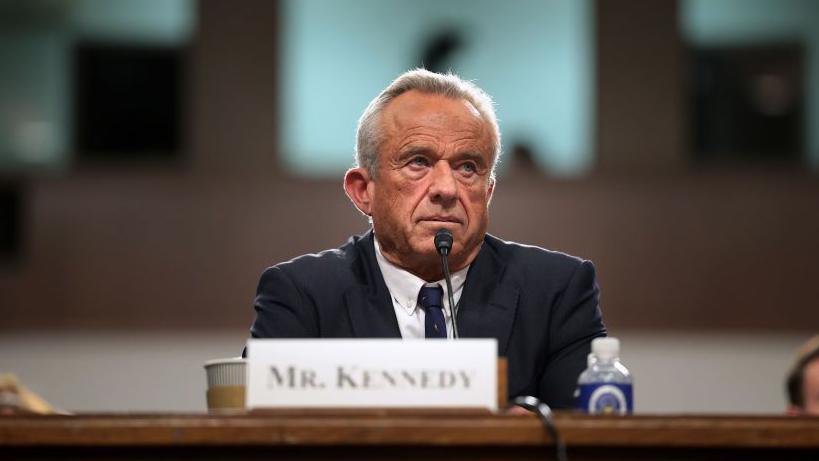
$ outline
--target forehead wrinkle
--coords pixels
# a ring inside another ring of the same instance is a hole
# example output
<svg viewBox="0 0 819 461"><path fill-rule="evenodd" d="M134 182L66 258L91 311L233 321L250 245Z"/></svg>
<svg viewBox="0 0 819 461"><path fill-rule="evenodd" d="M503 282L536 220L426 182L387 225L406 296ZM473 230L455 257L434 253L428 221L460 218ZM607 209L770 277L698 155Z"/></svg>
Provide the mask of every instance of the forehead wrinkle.
<svg viewBox="0 0 819 461"><path fill-rule="evenodd" d="M422 125L404 130L401 136L405 141L409 138L422 139L430 138L437 144L442 142L447 143L458 143L463 141L480 143L486 132L481 129L464 128L460 129L444 130L442 139L441 133L431 132L428 127ZM432 131L437 130L433 127Z"/></svg>
<svg viewBox="0 0 819 461"><path fill-rule="evenodd" d="M407 150L416 151L422 151L420 150L428 151L437 150L437 147L440 143L436 136L432 135L419 134L415 135L408 135L403 137L396 147L396 152L403 152Z"/></svg>

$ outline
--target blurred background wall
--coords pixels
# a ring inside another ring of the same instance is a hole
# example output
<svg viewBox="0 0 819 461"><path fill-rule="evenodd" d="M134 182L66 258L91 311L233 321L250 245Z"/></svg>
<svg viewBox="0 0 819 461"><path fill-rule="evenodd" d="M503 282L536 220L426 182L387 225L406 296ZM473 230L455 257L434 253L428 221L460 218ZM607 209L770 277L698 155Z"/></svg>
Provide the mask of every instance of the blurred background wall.
<svg viewBox="0 0 819 461"><path fill-rule="evenodd" d="M212 0L1 0L0 15L0 371L13 372L56 405L72 410L204 410L204 360L240 354L251 320L256 281L264 267L304 253L336 246L368 226L342 193L340 176L351 165L356 118L373 96L400 72L420 65L473 79L495 97L504 139L504 154L491 214L490 233L590 258L597 266L607 327L623 341L623 359L636 375L638 412L780 412L784 407L783 376L796 346L819 328L819 306L811 288L819 275L819 89L819 4L808 0L694 1L651 0L445 1L298 0L223 2Z"/></svg>

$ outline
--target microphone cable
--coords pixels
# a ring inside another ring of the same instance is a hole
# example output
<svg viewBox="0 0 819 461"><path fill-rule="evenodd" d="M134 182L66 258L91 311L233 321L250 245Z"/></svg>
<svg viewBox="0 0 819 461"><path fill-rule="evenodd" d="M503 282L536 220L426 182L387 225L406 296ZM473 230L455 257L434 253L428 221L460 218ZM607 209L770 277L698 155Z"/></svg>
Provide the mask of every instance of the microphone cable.
<svg viewBox="0 0 819 461"><path fill-rule="evenodd" d="M558 461L568 461L568 458L565 444L559 434L553 420L551 408L546 404L540 401L537 397L531 396L519 396L513 399L514 404L535 413L539 418L547 432L554 442L556 450L556 457Z"/></svg>

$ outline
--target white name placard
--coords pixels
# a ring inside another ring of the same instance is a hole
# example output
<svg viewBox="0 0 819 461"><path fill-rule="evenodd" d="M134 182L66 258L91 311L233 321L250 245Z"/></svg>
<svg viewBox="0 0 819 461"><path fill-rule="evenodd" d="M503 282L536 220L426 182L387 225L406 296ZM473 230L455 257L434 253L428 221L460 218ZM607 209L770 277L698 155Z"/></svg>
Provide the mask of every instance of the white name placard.
<svg viewBox="0 0 819 461"><path fill-rule="evenodd" d="M250 339L247 346L247 374L246 407L251 408L437 408L448 407L497 409L497 344L495 339L423 340L377 339Z"/></svg>

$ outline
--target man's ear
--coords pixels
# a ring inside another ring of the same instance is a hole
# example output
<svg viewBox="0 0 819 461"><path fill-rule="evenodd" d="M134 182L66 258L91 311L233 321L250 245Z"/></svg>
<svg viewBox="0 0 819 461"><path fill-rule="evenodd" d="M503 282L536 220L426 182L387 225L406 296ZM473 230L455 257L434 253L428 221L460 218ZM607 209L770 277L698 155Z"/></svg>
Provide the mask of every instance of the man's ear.
<svg viewBox="0 0 819 461"><path fill-rule="evenodd" d="M368 216L371 216L372 210L372 189L371 185L372 181L366 169L358 167L347 171L344 177L344 189L348 197L361 212Z"/></svg>
<svg viewBox="0 0 819 461"><path fill-rule="evenodd" d="M496 182L494 178L490 178L489 181L488 189L487 194L487 206L491 202L493 195Z"/></svg>

